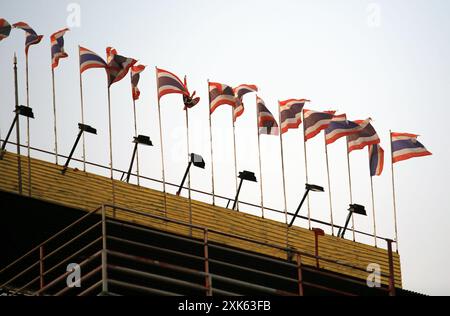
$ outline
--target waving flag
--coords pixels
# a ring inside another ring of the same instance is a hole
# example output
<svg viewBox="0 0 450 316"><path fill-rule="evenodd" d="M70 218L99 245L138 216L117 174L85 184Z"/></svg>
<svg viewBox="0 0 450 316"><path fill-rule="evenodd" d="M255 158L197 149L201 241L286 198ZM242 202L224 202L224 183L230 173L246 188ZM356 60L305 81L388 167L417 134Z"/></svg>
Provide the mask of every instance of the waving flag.
<svg viewBox="0 0 450 316"><path fill-rule="evenodd" d="M132 66L131 69L131 78L132 92L132 96L133 100L138 100L140 95L140 91L137 86L140 78L140 74L145 68L145 66L143 65L139 65L135 66Z"/></svg>
<svg viewBox="0 0 450 316"><path fill-rule="evenodd" d="M160 98L167 94L178 93L189 97L189 92L187 88L183 82L174 74L168 71L162 69L156 68L157 72L158 98Z"/></svg>
<svg viewBox="0 0 450 316"><path fill-rule="evenodd" d="M11 31L11 26L5 19L1 18L0 19L0 41L8 37Z"/></svg>
<svg viewBox="0 0 450 316"><path fill-rule="evenodd" d="M372 177L375 176L380 176L383 170L384 162L384 151L380 145L378 144L374 144L369 146L369 155L370 173Z"/></svg>
<svg viewBox="0 0 450 316"><path fill-rule="evenodd" d="M417 139L418 135L406 133L396 133L392 132L391 135L393 163L395 163L412 158L432 155Z"/></svg>
<svg viewBox="0 0 450 316"><path fill-rule="evenodd" d="M183 98L184 106L185 104L184 110L186 110L189 108L191 108L199 103L200 99L199 97L194 98L196 94L196 91L195 91L190 95L187 83L187 78L185 75L184 80L184 85L187 91L188 91L187 95L183 94Z"/></svg>
<svg viewBox="0 0 450 316"><path fill-rule="evenodd" d="M107 68L107 63L98 55L90 50L80 46L79 48L80 62L80 73L82 73L86 70L93 68Z"/></svg>
<svg viewBox="0 0 450 316"><path fill-rule="evenodd" d="M266 107L264 102L261 98L257 96L257 110L258 120L259 134L274 135L279 135L279 128L277 123L274 117L270 111Z"/></svg>
<svg viewBox="0 0 450 316"><path fill-rule="evenodd" d="M68 56L64 49L64 34L70 29L66 28L56 32L50 36L51 44L52 67L53 69L57 67L59 63L59 59L62 58L67 58Z"/></svg>
<svg viewBox="0 0 450 316"><path fill-rule="evenodd" d="M245 94L253 92L258 92L258 89L256 85L242 84L235 88L234 87L234 92L236 99L236 104L234 108L233 119L235 122L237 118L243 114L244 110L243 98Z"/></svg>
<svg viewBox="0 0 450 316"><path fill-rule="evenodd" d="M380 140L373 126L369 123L366 124L367 120L363 121L364 120L358 120L354 123L360 124L364 124L366 126L362 130L357 133L351 135L347 137L348 145L348 151L349 153L355 150L360 150L369 145L379 144Z"/></svg>
<svg viewBox="0 0 450 316"><path fill-rule="evenodd" d="M27 24L23 22L19 22L12 25L14 26L12 27L19 28L25 31L26 35L25 46L25 52L27 56L28 54L29 46L37 44L42 40L43 36L44 35L37 35L37 33Z"/></svg>
<svg viewBox="0 0 450 316"><path fill-rule="evenodd" d="M298 128L301 123L301 114L304 106L306 102L310 102L310 100L302 99L290 99L283 101L279 101L281 121L280 120L281 130L282 134L286 133L289 129L293 129Z"/></svg>
<svg viewBox="0 0 450 316"><path fill-rule="evenodd" d="M364 129L364 128L371 120L366 120L360 124L347 120L346 114L342 114L334 116L325 132L326 138L326 143L327 145L331 144L337 140L342 137L351 135L359 132Z"/></svg>
<svg viewBox="0 0 450 316"><path fill-rule="evenodd" d="M137 62L135 59L122 56L117 54L117 51L111 47L106 48L107 56L107 60L108 62L107 69L109 86L119 81L124 78L130 68Z"/></svg>
<svg viewBox="0 0 450 316"><path fill-rule="evenodd" d="M230 86L223 84L215 82L209 82L209 91L210 107L210 111L211 115L220 105L226 104L230 105L234 108L236 105L236 98L233 90Z"/></svg>
<svg viewBox="0 0 450 316"><path fill-rule="evenodd" d="M327 129L330 123L334 116L335 111L330 111L320 112L304 109L303 110L304 122L303 126L304 126L305 141L306 141L314 137L322 131L322 130Z"/></svg>

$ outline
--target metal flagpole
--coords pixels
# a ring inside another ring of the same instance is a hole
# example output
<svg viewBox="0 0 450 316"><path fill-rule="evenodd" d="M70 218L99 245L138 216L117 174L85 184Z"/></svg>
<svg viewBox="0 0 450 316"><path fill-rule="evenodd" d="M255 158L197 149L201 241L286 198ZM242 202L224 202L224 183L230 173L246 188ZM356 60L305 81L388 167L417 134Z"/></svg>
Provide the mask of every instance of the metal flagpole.
<svg viewBox="0 0 450 316"><path fill-rule="evenodd" d="M79 72L80 92L80 98L81 114L81 118L82 124L85 124L84 117L84 109L83 90L82 82L81 65L80 46L79 44ZM82 148L83 156L82 154L83 162L83 171L86 172L86 158L85 141L85 137L83 132L82 135Z"/></svg>
<svg viewBox="0 0 450 316"><path fill-rule="evenodd" d="M31 152L30 147L31 149L30 140L30 120L28 116L27 119L27 156L28 160L27 164L28 172L28 195L31 196ZM28 108L30 106L29 89L29 80L28 59L28 54L26 54L26 93L27 102L26 104Z"/></svg>
<svg viewBox="0 0 450 316"><path fill-rule="evenodd" d="M375 247L377 247L377 241L376 224L375 206L374 197L373 179L372 175L370 175L371 191L372 206L373 220L374 238L375 243ZM369 171L370 169L370 163L369 165Z"/></svg>
<svg viewBox="0 0 450 316"><path fill-rule="evenodd" d="M304 151L305 171L305 178L307 184L309 182L308 175L307 152L306 139L305 130L305 126L303 123L303 129L304 133L303 138ZM308 220L308 224L310 230L311 228L311 219L310 204L309 193L307 196L307 200L308 214L307 212ZM302 111L302 119L304 123L304 111Z"/></svg>
<svg viewBox="0 0 450 316"><path fill-rule="evenodd" d="M334 237L334 224L333 217L332 198L331 188L330 173L329 164L328 149L326 141L326 135L324 132L324 137L325 143L324 141L325 151L326 160L327 174L328 183L329 201L330 215L330 219L332 234Z"/></svg>
<svg viewBox="0 0 450 316"><path fill-rule="evenodd" d="M213 143L212 128L211 109L211 101L209 91L209 79L208 82L208 91L209 109L208 107L209 115L209 122L210 140L211 160L211 174L212 194L212 202L214 206L215 204L215 196L214 177L214 173L213 154Z"/></svg>
<svg viewBox="0 0 450 316"><path fill-rule="evenodd" d="M113 173L113 152L112 133L112 125L111 106L110 89L109 82L108 84L108 106L109 126L109 136L110 156L110 175L112 183L113 204L114 207L115 205L115 189Z"/></svg>
<svg viewBox="0 0 450 316"><path fill-rule="evenodd" d="M394 216L395 234L396 250L398 254L398 236L397 217L396 199L395 184L394 168L393 157L392 137L392 132L391 130L389 131L390 135L391 157L391 166L392 184L393 202L394 212Z"/></svg>
<svg viewBox="0 0 450 316"><path fill-rule="evenodd" d="M235 128L235 124L234 109L233 107L231 112L232 120L232 125L233 135L234 153L234 162L235 172L236 190L236 196L239 189L238 179L237 160L236 145ZM240 202L236 201L236 210L239 211L239 203Z"/></svg>
<svg viewBox="0 0 450 316"><path fill-rule="evenodd" d="M19 123L20 123L18 107L19 107L18 85L17 66L17 58L15 53L14 55L14 60L13 58L14 68L14 76L15 98L15 103L16 111L15 109L16 133L17 158L18 168L18 192L21 196L22 194L22 173L21 168L20 137L20 127Z"/></svg>
<svg viewBox="0 0 450 316"><path fill-rule="evenodd" d="M186 127L187 155L187 159L188 165L190 162L190 155L189 136L189 125L188 108L186 107L185 109ZM192 210L191 191L191 181L190 172L188 172L188 179L187 177L188 185L188 192L189 212L189 222L192 226ZM190 234L192 237L192 227L190 227Z"/></svg>
<svg viewBox="0 0 450 316"><path fill-rule="evenodd" d="M54 136L55 144L54 148L55 152L55 159L57 165L58 163L58 155L57 128L56 106L55 84L55 80L54 69L52 66L52 86L53 100L53 104L54 124Z"/></svg>
<svg viewBox="0 0 450 316"><path fill-rule="evenodd" d="M256 96L256 106L257 104L256 111L256 127L258 139L258 155L259 161L260 181L260 191L261 203L260 201L261 206L262 218L264 218L264 214L263 197L263 187L262 168L261 155L260 144L260 140L259 121L259 114L258 101L258 96Z"/></svg>
<svg viewBox="0 0 450 316"><path fill-rule="evenodd" d="M156 66L155 68L155 72L157 88L158 109L159 124L160 136L161 159L162 171L163 191L164 193L164 215L167 216L167 196L166 187L165 174L164 159L163 138L162 130L161 113L160 104L159 91L158 86L159 88L158 81L158 70Z"/></svg>
<svg viewBox="0 0 450 316"><path fill-rule="evenodd" d="M281 155L282 173L283 186L284 204L285 221L287 225L288 224L287 205L286 189L285 178L284 156L283 147L283 141L281 123L281 113L279 103L278 101L279 122L280 126L279 134L280 136L280 151Z"/></svg>
<svg viewBox="0 0 450 316"><path fill-rule="evenodd" d="M348 176L349 182L349 190L350 204L353 204L352 185L351 176L350 162L349 153L348 148L349 150L348 141L348 137L346 137L346 141L347 149L346 153L347 155ZM354 216L352 216L352 225L353 241L355 241L355 231Z"/></svg>
<svg viewBox="0 0 450 316"><path fill-rule="evenodd" d="M134 121L135 137L139 136L138 135L137 128L137 122L136 107L135 100L133 95L133 91L132 90L133 108ZM136 150L136 160L137 168L136 166L137 181L137 185L140 186L139 164L139 145ZM130 70L130 78L132 81L132 74ZM132 88L133 90L133 87Z"/></svg>

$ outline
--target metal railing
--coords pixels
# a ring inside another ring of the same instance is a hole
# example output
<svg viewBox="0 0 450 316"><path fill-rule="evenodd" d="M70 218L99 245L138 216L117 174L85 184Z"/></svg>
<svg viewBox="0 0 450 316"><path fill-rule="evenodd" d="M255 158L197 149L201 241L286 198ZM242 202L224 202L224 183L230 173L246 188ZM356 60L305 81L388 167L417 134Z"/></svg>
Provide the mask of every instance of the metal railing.
<svg viewBox="0 0 450 316"><path fill-rule="evenodd" d="M331 223L301 215L297 215L297 218L317 224L326 226L330 228L332 227L339 230L345 227ZM110 167L88 161L84 161L76 158L72 158L72 161L85 164L90 166L109 171ZM366 232L356 229L354 229L355 234L361 236L375 238L380 241L384 241L388 239L382 236L375 236L371 233ZM232 198L220 195L214 194L214 198L221 200L225 203L222 207L227 207L229 203L234 201L234 197ZM212 193L192 188L190 187L191 192L203 195L203 196L212 198L213 197ZM55 156L56 153L34 147L30 147L30 151L33 151L53 156ZM239 201L240 204L250 207L254 210L261 210L261 205L257 205L249 202ZM157 179L141 175L138 178L156 183L163 184L162 180ZM277 214L284 215L286 212L279 210L264 206L264 210ZM179 188L179 185L165 181L165 185L175 188ZM121 169L113 168L113 172L121 174L128 172ZM57 157L67 159L68 157L59 153ZM8 140L8 144L12 145L16 145L16 143ZM294 216L295 214L291 212L287 212L287 215ZM137 177L137 174L131 172L131 176ZM27 148L29 147L21 144L20 147ZM185 190L190 188L184 186L181 188ZM0 139L1 143L5 140ZM396 241L392 241L392 243L396 243ZM263 214L261 217L264 218Z"/></svg>
<svg viewBox="0 0 450 316"><path fill-rule="evenodd" d="M104 205L84 215L79 219L37 246L7 266L0 270L0 288L15 294L42 295L86 295L119 294L130 291L146 294L169 295L184 294L168 290L130 282L128 279L151 280L170 285L176 289L209 295L241 295L249 292L268 295L304 295L306 287L341 295L356 295L347 291L304 280L304 273L309 272L336 280L360 286L367 286L365 281L304 264L306 258L314 262L325 262L345 269L367 273L366 269L355 265L318 256L295 249L282 247L236 235L219 231L177 220L111 205ZM116 235L117 228L121 231L128 229L144 234L150 234L191 244L193 248L201 249L200 253L195 254L134 240L129 236L125 238ZM275 263L297 272L296 278L248 266L243 264L210 257L211 250L228 252L234 256L242 256L268 263ZM288 291L216 273L210 271L211 264L220 267L232 268L244 274L250 273L292 284L298 290ZM211 241L212 236L215 241L219 235L229 242L234 241L261 246L285 255L293 260L282 260L278 257L271 257ZM383 286L373 290L395 296L395 282L391 241L387 240L389 254L388 258L389 274L380 274L389 280L389 286ZM82 288L68 286L67 279L74 271L67 269L65 264L73 261L78 262L79 267L83 269ZM201 265L191 268L151 258L147 254L158 252L171 257L182 257ZM179 235L158 229L157 225L168 225L184 227L194 233L195 238ZM149 272L147 268L140 268L135 265L155 268L195 278L201 281L194 282L162 273ZM129 223L119 220L123 217L139 218L143 225ZM233 291L216 285L216 283L226 284L237 290ZM119 244L125 246L127 251L115 249ZM145 250L145 256L139 255L137 249ZM125 253L134 249L135 253ZM126 276L120 279L117 275Z"/></svg>

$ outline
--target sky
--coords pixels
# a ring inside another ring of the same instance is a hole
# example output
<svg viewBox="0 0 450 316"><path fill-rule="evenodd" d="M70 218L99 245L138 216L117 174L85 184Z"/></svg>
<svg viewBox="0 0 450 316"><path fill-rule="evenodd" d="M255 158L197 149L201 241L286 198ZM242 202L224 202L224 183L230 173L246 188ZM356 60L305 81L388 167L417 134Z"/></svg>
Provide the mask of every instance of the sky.
<svg viewBox="0 0 450 316"><path fill-rule="evenodd" d="M191 186L196 189L211 192L211 153L209 133L207 79L235 86L245 83L257 85L267 107L278 118L277 101L292 98L306 98L312 101L306 107L318 111L333 109L353 120L371 118L386 153L385 169L382 176L373 178L377 234L389 238L394 238L394 222L391 175L389 131L415 133L433 155L395 164L399 251L401 258L404 288L431 295L450 295L450 237L447 231L450 221L449 166L450 142L446 137L450 95L450 21L448 17L450 2L445 0L359 0L273 1L259 0L229 1L203 0L127 1L126 7L120 1L18 1L0 2L0 16L13 23L23 20L46 38L29 50L29 78L30 104L37 118L30 122L30 145L54 152L52 89L49 35L65 27L71 28L65 36L65 49L69 57L61 60L55 74L58 149L61 154L68 154L76 137L77 123L81 121L78 44L104 56L106 46L113 46L120 54L137 59L147 67L140 79L141 98L136 102L138 133L150 136L155 146L139 148L139 172L148 178L161 179L161 153L154 66L188 77L189 89L201 97L200 103L189 111L189 151L201 154L206 162L205 170L191 169ZM82 73L85 123L97 128L99 135L86 135L86 159L105 166L109 163L107 88L105 72L100 68ZM187 164L186 123L180 95L170 95L161 99L162 132L166 181L179 184ZM0 132L3 139L13 119L12 110L14 105L12 59L15 51L18 56L19 90L20 104L26 104L24 34L21 30L12 30L10 37L0 42ZM214 182L216 194L232 198L235 193L235 186L231 108L225 104L212 115ZM134 126L130 82L128 76L111 87L113 166L124 171L128 168L133 146ZM293 129L283 136L287 206L290 213L295 210L304 191L305 167L302 131ZM261 156L264 206L282 210L284 206L279 137L262 135L261 140ZM245 112L236 122L237 171L247 170L255 172L260 182L257 140L255 94L244 97ZM325 187L327 193L310 193L310 213L313 218L329 222L330 214L323 133L307 142L308 182ZM345 138L328 147L333 215L335 224L343 225L349 202L349 186ZM369 217L355 217L355 228L373 234L372 210L367 149L350 153L353 202L366 206ZM259 205L261 200L259 183L244 183L240 200ZM261 216L260 208L241 205L241 211ZM87 171L108 176L108 170L88 166ZM54 162L54 157L32 151L32 156ZM284 221L284 216L265 211L266 218ZM161 184L142 180L142 185L161 190ZM373 245L373 238L357 236L357 241ZM210 198L194 193L194 198L210 202ZM297 220L296 225L308 227L307 221ZM74 157L81 158L82 152L79 145ZM225 207L226 201L218 199L217 204ZM314 224L330 233L330 228ZM168 191L174 193L177 188L169 186ZM27 133L22 122L22 136ZM307 206L300 214L307 215ZM78 162L73 167L83 167Z"/></svg>

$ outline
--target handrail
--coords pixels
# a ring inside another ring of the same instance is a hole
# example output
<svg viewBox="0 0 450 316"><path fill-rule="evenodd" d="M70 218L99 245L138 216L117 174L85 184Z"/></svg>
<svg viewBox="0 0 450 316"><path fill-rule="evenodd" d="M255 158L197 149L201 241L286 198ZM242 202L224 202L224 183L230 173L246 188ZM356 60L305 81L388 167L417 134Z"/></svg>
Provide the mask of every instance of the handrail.
<svg viewBox="0 0 450 316"><path fill-rule="evenodd" d="M305 220L309 220L314 223L336 228L338 229L343 227L339 225L333 224L327 222L301 215L297 215L298 218ZM88 165L107 170L111 170L109 167L88 161L84 161L80 159L76 158L72 158L72 160L77 162L84 163ZM365 232L355 229L354 232L360 235L378 239L379 240L385 240L389 238L387 238L380 236L374 236L373 234ZM43 153L50 155L55 156L56 153L34 147L30 147L30 151L31 150ZM162 184L164 182L161 180L141 175L139 175L139 178L151 181ZM190 188L191 191L197 193L212 197L213 196L210 192L206 192L201 190ZM234 198L226 197L215 193L213 197L227 201L234 201ZM280 210L264 206L264 210L265 210L280 214L285 214L285 212ZM239 203L245 205L258 209L262 206L247 202L243 201L239 201ZM169 186L178 188L180 186L178 184L174 184L166 181L165 184ZM111 171L119 173L128 172L120 169L114 168ZM60 154L56 155L61 158L68 158L67 156ZM296 214L286 211L287 215L293 216ZM8 144L17 145L15 142L9 141L8 140ZM138 177L136 173L129 174L134 177ZM21 144L20 146L24 148L28 148L28 146ZM182 189L190 189L187 187L183 186ZM0 138L0 141L4 141L4 140ZM393 243L397 243L394 240Z"/></svg>

